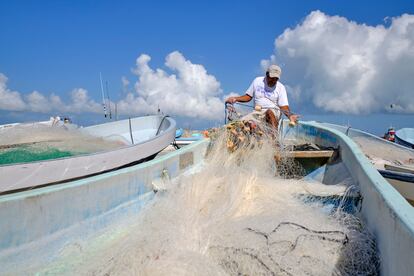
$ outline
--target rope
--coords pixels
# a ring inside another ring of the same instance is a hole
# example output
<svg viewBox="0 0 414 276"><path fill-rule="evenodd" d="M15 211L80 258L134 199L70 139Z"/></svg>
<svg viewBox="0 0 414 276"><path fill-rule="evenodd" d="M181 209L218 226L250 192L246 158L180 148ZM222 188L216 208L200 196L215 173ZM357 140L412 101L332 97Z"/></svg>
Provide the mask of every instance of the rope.
<svg viewBox="0 0 414 276"><path fill-rule="evenodd" d="M314 235L308 234L302 234L297 237L292 247L291 251L292 251L296 248L299 238L303 236L306 237L306 236L320 238L318 239L324 240L341 243L344 245L348 243L349 240L347 235L343 232L334 230L335 231L327 231L313 230L306 227L302 225L292 222L280 222L270 233L266 233L250 228L246 228L246 230L250 231L256 234L261 235L266 239L266 242L269 246L269 236L277 231L281 226L286 225L296 226L296 227L304 230L313 234ZM334 234L343 235L344 239L339 239L331 238L324 236L318 236L325 234Z"/></svg>
<svg viewBox="0 0 414 276"><path fill-rule="evenodd" d="M248 104L238 103L240 102L231 103L227 103L226 101L224 111L225 111L225 115L224 124L227 124L229 120L230 121L233 121L229 118L231 114L236 113L235 110L234 106L235 104L238 105L251 108L252 109L254 109L254 107Z"/></svg>
<svg viewBox="0 0 414 276"><path fill-rule="evenodd" d="M315 238L324 241L339 243L343 245L347 244L349 242L348 237L343 231L327 231L313 230L299 224L292 222L281 222L269 233L262 232L251 228L247 228L245 229L258 235L263 236L266 240L266 244L265 251L261 251L260 249L219 246L213 246L209 248L215 248L228 254L231 254L221 260L221 265L230 270L239 268L241 264L237 259L231 257L243 256L247 257L258 264L266 273L268 275L279 275L283 274L291 276L295 275L290 272L290 268L284 268L282 264L277 261L271 250L271 246L286 242L290 243L288 252L294 251L298 245L300 239L307 238ZM299 234L293 242L283 240L285 241L270 242L270 236L278 230L282 225L289 225L306 231L309 233ZM330 237L327 235L339 235L344 238ZM302 256L304 257L313 258L310 256ZM242 271L238 271L239 275ZM299 266L302 261L299 261Z"/></svg>

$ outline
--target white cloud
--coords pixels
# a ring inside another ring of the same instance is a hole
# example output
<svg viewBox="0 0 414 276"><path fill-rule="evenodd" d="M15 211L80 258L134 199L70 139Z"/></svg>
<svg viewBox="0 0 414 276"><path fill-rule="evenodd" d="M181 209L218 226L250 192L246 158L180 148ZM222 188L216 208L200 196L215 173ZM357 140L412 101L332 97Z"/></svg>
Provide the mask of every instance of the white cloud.
<svg viewBox="0 0 414 276"><path fill-rule="evenodd" d="M80 88L74 89L71 93L71 101L65 104L58 95L53 94L46 96L36 90L26 95L22 95L16 91L12 91L7 88L7 77L0 73L0 110L15 111L25 111L43 113L49 113L53 112L58 113L66 112L75 113L81 113L85 112L94 113L102 113L102 106L89 98L88 93L85 89Z"/></svg>
<svg viewBox="0 0 414 276"><path fill-rule="evenodd" d="M294 97L301 106L311 103L318 108L327 111L359 114L379 111L414 112L414 16L406 14L392 19L388 28L382 25L370 26L350 21L343 17L327 15L319 11L314 11L307 16L302 23L291 29L287 29L275 41L275 54L271 56L269 60L262 61L262 66L272 63L279 63L283 69L282 79L290 88L295 93Z"/></svg>
<svg viewBox="0 0 414 276"><path fill-rule="evenodd" d="M210 120L222 119L223 101L219 96L222 92L220 84L214 76L208 74L203 65L195 64L188 60L180 53L176 51L169 54L166 58L165 65L170 73L161 69L153 69L149 66L150 56L144 54L138 57L133 72L138 78L134 85L135 92L128 92L129 80L125 77L121 78L122 83L126 96L117 102L117 113L123 115L138 115L155 113L159 107L161 111L172 116L178 116ZM37 91L27 94L22 101L20 92L12 92L6 88L6 76L0 75L0 109L30 111L43 113L58 112L83 113L84 112L103 113L102 105L89 98L88 92L82 88L76 88L70 94L70 103L63 102L59 96L55 95L46 96ZM112 110L115 104L111 102Z"/></svg>
<svg viewBox="0 0 414 276"><path fill-rule="evenodd" d="M156 110L148 105L143 98L135 96L136 95L132 93L128 93L125 98L117 102L117 109L119 114L129 115L138 114L147 114L156 112Z"/></svg>
<svg viewBox="0 0 414 276"><path fill-rule="evenodd" d="M0 110L20 111L25 110L26 106L20 95L21 94L16 91L11 91L11 90L7 88L7 78L4 74L0 73Z"/></svg>
<svg viewBox="0 0 414 276"><path fill-rule="evenodd" d="M124 76L123 75L121 79L123 90L124 92L128 91L128 87L130 83L130 81Z"/></svg>
<svg viewBox="0 0 414 276"><path fill-rule="evenodd" d="M188 60L179 52L176 51L169 54L166 58L165 65L172 73L168 73L162 69L153 69L149 66L150 56L144 54L138 57L136 61L136 67L133 71L138 78L134 86L136 94L128 94L126 98L122 100L118 103L118 111L121 113L134 113L132 112L146 113L155 112L159 106L163 112L173 116L182 116L196 118L201 118L210 120L215 119L221 119L223 110L223 100L218 97L221 93L220 84L214 76L208 74L206 70L202 65L194 64Z"/></svg>
<svg viewBox="0 0 414 276"><path fill-rule="evenodd" d="M97 103L93 100L89 98L87 90L86 90L82 88L77 88L72 90L71 94L71 98L72 102L67 108L68 108L68 112L80 113L84 112L97 113L101 113L103 109L101 105Z"/></svg>
<svg viewBox="0 0 414 276"><path fill-rule="evenodd" d="M48 98L47 98L37 91L33 91L33 92L26 96L26 100L27 104L26 105L28 110L35 112L40 112L44 113L49 112L51 111L53 106L50 103Z"/></svg>

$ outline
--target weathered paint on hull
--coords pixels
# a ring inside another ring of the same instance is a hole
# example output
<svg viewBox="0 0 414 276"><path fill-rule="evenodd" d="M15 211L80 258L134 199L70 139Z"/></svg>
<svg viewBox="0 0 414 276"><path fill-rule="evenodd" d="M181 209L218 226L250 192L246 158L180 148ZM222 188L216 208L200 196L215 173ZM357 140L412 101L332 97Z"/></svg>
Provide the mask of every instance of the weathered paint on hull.
<svg viewBox="0 0 414 276"><path fill-rule="evenodd" d="M147 199L152 198L154 191L153 182L167 174L171 178L175 177L191 166L203 160L209 141L204 140L188 146L184 149L135 166L80 180L18 193L0 196L0 258L2 251L12 250L24 245L49 236L83 221L99 216L114 209L123 204L138 198Z"/></svg>

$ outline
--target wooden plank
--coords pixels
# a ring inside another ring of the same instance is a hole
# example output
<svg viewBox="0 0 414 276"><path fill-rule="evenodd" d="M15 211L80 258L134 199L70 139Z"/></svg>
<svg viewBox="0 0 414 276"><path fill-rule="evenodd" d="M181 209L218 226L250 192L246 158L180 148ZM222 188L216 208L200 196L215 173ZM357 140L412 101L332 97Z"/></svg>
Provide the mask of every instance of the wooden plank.
<svg viewBox="0 0 414 276"><path fill-rule="evenodd" d="M384 164L385 169L392 171L407 173L409 173L414 174L414 167L400 166L396 165Z"/></svg>
<svg viewBox="0 0 414 276"><path fill-rule="evenodd" d="M284 157L303 158L329 158L333 155L334 151L332 150L323 150L319 151L291 151L283 153L278 153L277 155L280 157Z"/></svg>

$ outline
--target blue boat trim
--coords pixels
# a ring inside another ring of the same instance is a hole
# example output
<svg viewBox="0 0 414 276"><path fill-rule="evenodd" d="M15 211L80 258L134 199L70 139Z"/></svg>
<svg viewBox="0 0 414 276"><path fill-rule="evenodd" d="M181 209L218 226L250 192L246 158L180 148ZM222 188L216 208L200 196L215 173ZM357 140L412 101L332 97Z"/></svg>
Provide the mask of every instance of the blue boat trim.
<svg viewBox="0 0 414 276"><path fill-rule="evenodd" d="M182 136L184 132L185 131L181 128L177 129L176 128L175 138L178 138Z"/></svg>
<svg viewBox="0 0 414 276"><path fill-rule="evenodd" d="M414 174L399 172L392 171L386 170L378 170L381 175L386 178L402 181L407 182L413 183L414 185Z"/></svg>

